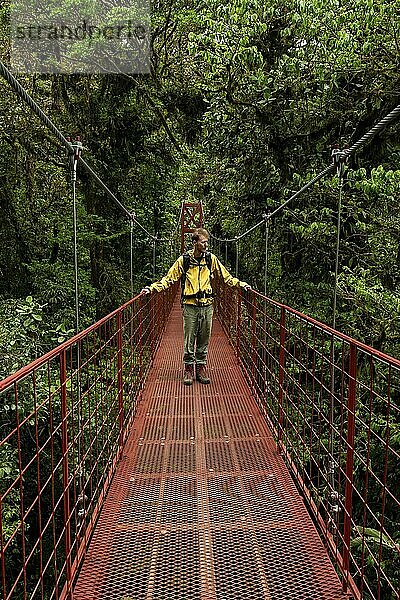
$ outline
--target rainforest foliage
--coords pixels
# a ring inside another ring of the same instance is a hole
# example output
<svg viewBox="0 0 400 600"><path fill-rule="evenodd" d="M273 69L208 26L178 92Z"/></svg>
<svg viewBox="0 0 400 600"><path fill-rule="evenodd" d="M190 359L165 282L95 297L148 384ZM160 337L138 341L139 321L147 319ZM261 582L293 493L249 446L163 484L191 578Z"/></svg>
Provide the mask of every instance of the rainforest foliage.
<svg viewBox="0 0 400 600"><path fill-rule="evenodd" d="M82 168L77 181L80 327L85 327L131 297L155 277L162 274L179 251L176 233L181 201L202 201L208 229L218 238L235 238L274 210L330 163L333 145L350 146L400 102L400 24L398 0L290 0L283 2L276 0L159 0L152 5L151 73L147 75L18 75L22 84L65 135L82 136L84 157L149 233L171 241L155 244L137 224L133 229L133 291L130 276L130 222L119 206L111 202ZM70 336L74 330L74 261L71 177L66 152L39 120L2 79L0 86L0 379ZM398 358L400 346L400 121L394 122L346 165L341 201L341 213L336 328ZM266 294L331 325L332 321L339 197L338 177L329 174L269 221ZM265 229L263 225L239 242L239 276L264 292ZM9 64L9 5L0 3L0 32L3 62ZM232 270L235 265L235 245L214 243L212 248Z"/></svg>
<svg viewBox="0 0 400 600"><path fill-rule="evenodd" d="M350 145L396 105L399 97L400 34L397 2L359 0L327 3L320 0L280 2L253 0L156 3L152 9L152 67L150 75L96 75L20 76L20 81L65 135L82 135L85 157L123 203L151 233L172 238L182 200L202 200L206 215L206 225L217 237L235 237L271 212L330 162L332 145ZM66 155L49 132L2 80L0 84L1 103L0 174L1 181L0 314L3 375L53 344L55 329L67 332L74 328L74 294L71 185ZM339 263L337 328L389 353L398 354L400 329L399 265L399 123L393 124L347 165L343 192ZM267 294L331 324L333 316L333 292L339 191L337 177L328 176L275 216L270 223ZM80 305L83 327L130 297L130 222L123 213L81 169L78 185L78 241ZM264 227L240 243L239 275L264 290ZM134 228L134 292L153 277L153 242L139 227ZM156 244L156 274L162 274L171 258L169 246ZM1 13L4 60L8 62L8 8L3 2ZM17 306L29 306L28 296L39 310L34 321L20 320ZM235 248L214 245L214 251L227 255L233 267ZM15 352L3 348L11 338Z"/></svg>

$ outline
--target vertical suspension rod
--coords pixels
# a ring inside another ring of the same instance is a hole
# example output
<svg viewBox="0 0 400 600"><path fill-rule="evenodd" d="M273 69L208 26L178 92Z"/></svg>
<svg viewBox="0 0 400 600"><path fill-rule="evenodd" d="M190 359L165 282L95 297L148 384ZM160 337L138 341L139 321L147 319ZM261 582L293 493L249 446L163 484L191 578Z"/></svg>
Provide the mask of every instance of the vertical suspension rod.
<svg viewBox="0 0 400 600"><path fill-rule="evenodd" d="M153 270L152 272L153 280L155 279L156 265L156 239L153 239Z"/></svg>
<svg viewBox="0 0 400 600"><path fill-rule="evenodd" d="M132 298L134 295L133 274L133 239L134 217L134 213L132 213L130 220L130 278L131 294Z"/></svg>
<svg viewBox="0 0 400 600"><path fill-rule="evenodd" d="M264 277L264 294L266 297L267 293L267 289L268 267L268 254L269 232L269 216L268 214L264 214L263 216L265 220L265 256Z"/></svg>
<svg viewBox="0 0 400 600"><path fill-rule="evenodd" d="M333 322L332 326L334 330L336 327L337 305L337 290L338 274L339 264L340 242L341 217L342 207L343 178L344 172L343 167L345 165L341 162L338 168L338 214L337 225L336 248L335 261L334 284L333 314Z"/></svg>
<svg viewBox="0 0 400 600"><path fill-rule="evenodd" d="M75 305L75 333L79 333L79 322L80 318L79 311L79 292L78 269L78 252L77 229L77 204L76 193L77 171L77 164L81 156L82 149L82 145L80 141L80 137L78 137L72 145L73 153L70 157L72 188L73 210L73 243L74 265L74 283Z"/></svg>
<svg viewBox="0 0 400 600"><path fill-rule="evenodd" d="M238 270L239 252L239 242L237 238L235 241L236 251L235 268L235 276L238 277Z"/></svg>

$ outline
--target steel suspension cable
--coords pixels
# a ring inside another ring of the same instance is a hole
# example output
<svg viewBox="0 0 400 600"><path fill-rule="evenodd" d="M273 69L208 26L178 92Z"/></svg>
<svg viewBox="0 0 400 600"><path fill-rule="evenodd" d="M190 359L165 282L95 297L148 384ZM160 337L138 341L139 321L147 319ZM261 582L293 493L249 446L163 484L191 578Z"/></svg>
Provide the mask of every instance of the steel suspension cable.
<svg viewBox="0 0 400 600"><path fill-rule="evenodd" d="M9 84L20 97L52 132L61 144L67 149L70 154L74 153L73 145L72 145L33 99L22 85L18 81L0 60L0 73ZM103 188L106 192L122 209L130 218L130 213L122 204L102 181L98 175L94 171L82 157L80 157L80 162L85 168Z"/></svg>
<svg viewBox="0 0 400 600"><path fill-rule="evenodd" d="M130 220L132 220L139 228L143 230L146 234L152 241L159 242L167 241L169 238L159 238L151 233L137 220L135 215L129 209L125 207L115 195L108 187L92 168L85 160L81 158L80 161L83 165L88 173L90 173L106 194L112 200L123 210Z"/></svg>
<svg viewBox="0 0 400 600"><path fill-rule="evenodd" d="M333 324L332 326L334 330L336 327L337 301L337 287L338 275L339 263L340 241L341 216L342 208L343 177L343 171L342 169L338 175L339 179L338 188L339 188L338 209L337 231L336 242L335 262L334 283L334 288L333 311Z"/></svg>
<svg viewBox="0 0 400 600"><path fill-rule="evenodd" d="M1 60L0 62L0 73L3 77L17 94L31 109L54 135L57 139L67 150L69 154L73 154L74 150L73 146L44 112L35 101L7 68ZM108 187L90 165L80 156L79 161L85 169L94 179L99 185L110 199L117 204L130 220L132 218L132 213L115 195ZM158 238L152 234L133 217L135 224L139 226L152 240L165 241L167 240Z"/></svg>
<svg viewBox="0 0 400 600"><path fill-rule="evenodd" d="M399 105L389 113L374 126L356 142L349 148L343 151L346 156L351 156L371 141L375 136L400 117L400 105Z"/></svg>
<svg viewBox="0 0 400 600"><path fill-rule="evenodd" d="M219 238L215 236L212 234L210 234L210 237L216 241L221 242L229 243L230 242L235 242L240 239L244 237L260 226L260 225L264 223L264 219L254 225L243 233L233 238Z"/></svg>
<svg viewBox="0 0 400 600"><path fill-rule="evenodd" d="M75 333L77 334L79 331L79 294L78 271L78 253L77 230L77 212L76 189L76 172L77 160L75 160L75 154L72 158L73 163L72 168L72 179L73 201L73 235L74 257L74 279L75 301Z"/></svg>
<svg viewBox="0 0 400 600"><path fill-rule="evenodd" d="M109 198L115 202L127 216L130 220L134 222L138 227L142 229L151 240L156 241L167 241L167 238L159 238L148 231L136 218L135 214L122 204L122 203L103 181L92 168L85 160L81 158L80 160L87 172L93 177L103 190Z"/></svg>
<svg viewBox="0 0 400 600"><path fill-rule="evenodd" d="M85 168L92 176L97 182L109 198L111 199L123 210L130 220L134 222L139 228L143 230L146 234L152 241L159 242L167 241L168 238L159 238L148 231L136 218L135 214L127 209L119 200L92 168L83 158L79 159Z"/></svg>
<svg viewBox="0 0 400 600"><path fill-rule="evenodd" d="M82 146L79 138L71 145L73 149L73 153L70 157L70 165L72 184L72 198L73 234L74 277L75 307L75 334L78 334L80 327L79 291L78 238L78 227L77 204L76 188L77 180L77 168L78 162L81 156ZM76 403L72 402L72 420L76 414L78 424L77 427L80 432L83 420L82 409L81 362L81 346L78 342L76 350L76 368L75 372L76 380ZM77 519L78 529L81 524L81 519L84 514L85 495L83 484L83 474L81 465L82 455L82 439L79 434L77 441L77 458L78 466L77 477L79 494L78 495L78 504L82 507L78 510Z"/></svg>
<svg viewBox="0 0 400 600"><path fill-rule="evenodd" d="M264 294L266 297L267 293L267 289L268 269L268 255L269 233L269 221L268 214L265 214L265 255L264 276Z"/></svg>
<svg viewBox="0 0 400 600"><path fill-rule="evenodd" d="M130 221L130 278L131 290L132 298L134 295L133 274L133 230L134 222L132 218Z"/></svg>
<svg viewBox="0 0 400 600"><path fill-rule="evenodd" d="M53 133L63 146L67 149L71 155L74 151L72 145L43 111L18 81L7 68L1 60L0 63L0 73L14 90ZM400 115L400 104L395 108L349 148L343 151L344 155L350 157L367 144L380 132L397 119ZM288 204L312 186L319 180L334 170L335 166L332 164L327 167L301 188L276 209L267 215L269 219L279 212ZM84 167L92 176L105 192L126 214L132 220L132 214L118 199L84 159L80 158L80 161ZM235 242L244 237L256 229L264 223L264 218L241 234L233 238L225 239L216 237L211 234L212 238L220 242ZM134 218L135 223L154 241L167 241L164 239L159 239L151 233Z"/></svg>
<svg viewBox="0 0 400 600"><path fill-rule="evenodd" d="M399 105L390 112L349 148L343 150L344 157L349 157L353 155L362 148L372 141L375 136L400 117L400 105ZM303 186L272 212L268 214L269 220L305 191L311 187L318 181L335 170L336 166L332 163ZM266 221L263 219L241 234L233 238L219 238L211 234L212 238L218 241L225 242L233 242L247 235L260 226Z"/></svg>
<svg viewBox="0 0 400 600"><path fill-rule="evenodd" d="M35 101L7 68L0 60L0 73L18 95L31 109L39 118L48 129L54 134L56 138L67 150L70 155L74 155L74 146L61 132ZM81 155L79 155L79 161L86 171L96 182L105 193L125 214L128 218L131 224L131 259L130 274L132 292L133 294L133 252L132 248L133 242L133 233L132 228L134 223L144 232L153 243L153 274L155 271L155 244L158 242L166 242L170 238L159 238L147 230L136 218L133 212L128 209L115 195L104 182L101 178ZM77 221L76 198L76 161L75 164L75 172L73 184L73 221L74 243L75 297L76 314L75 319L77 331L79 324L78 292L77 269Z"/></svg>
<svg viewBox="0 0 400 600"><path fill-rule="evenodd" d="M68 151L71 155L74 152L71 144L55 125L47 116L29 94L7 68L0 60L0 73L3 77L20 97L52 132L59 141Z"/></svg>
<svg viewBox="0 0 400 600"><path fill-rule="evenodd" d="M86 170L93 178L99 185L109 198L115 202L127 216L130 220L132 217L132 212L120 202L120 201L97 174L91 166L87 163L85 159L81 158L80 162Z"/></svg>
<svg viewBox="0 0 400 600"><path fill-rule="evenodd" d="M316 175L313 179L308 182L301 188L291 196L272 212L268 214L267 218L270 219L283 209L285 206L291 202L305 191L314 185L318 181L328 174L335 170L335 166L332 164ZM244 237L265 223L265 217L247 230L241 234L233 238L219 238L210 234L211 237L215 240L228 243L229 242L234 242Z"/></svg>
<svg viewBox="0 0 400 600"><path fill-rule="evenodd" d="M236 279L238 276L238 272L239 254L239 239L237 239L235 243L236 247L236 251L235 266L235 273Z"/></svg>
<svg viewBox="0 0 400 600"><path fill-rule="evenodd" d="M337 522L339 508L338 503L339 495L336 484L336 472L334 454L334 406L335 384L335 360L334 362L335 346L332 338L330 350L330 375L331 379L330 388L329 415L329 437L328 446L330 458L327 465L327 476L329 485L327 490L329 503L331 508L331 524L333 525ZM333 155L337 171L338 183L338 212L336 241L335 260L334 283L333 314L332 328L336 330L337 300L337 288L339 265L341 222L343 186L345 165L345 155L338 150L334 150ZM335 160L336 155L339 160Z"/></svg>

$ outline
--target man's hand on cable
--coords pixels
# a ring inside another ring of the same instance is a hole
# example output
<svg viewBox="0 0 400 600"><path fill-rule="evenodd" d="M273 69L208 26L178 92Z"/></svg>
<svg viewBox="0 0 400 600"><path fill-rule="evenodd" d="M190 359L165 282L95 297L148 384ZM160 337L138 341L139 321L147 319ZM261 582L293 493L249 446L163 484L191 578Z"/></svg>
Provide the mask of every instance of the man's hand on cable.
<svg viewBox="0 0 400 600"><path fill-rule="evenodd" d="M140 293L143 294L150 294L151 291L149 287L147 286L143 288Z"/></svg>
<svg viewBox="0 0 400 600"><path fill-rule="evenodd" d="M247 283L246 282L243 286L243 289L247 292L251 291L252 289L251 285Z"/></svg>

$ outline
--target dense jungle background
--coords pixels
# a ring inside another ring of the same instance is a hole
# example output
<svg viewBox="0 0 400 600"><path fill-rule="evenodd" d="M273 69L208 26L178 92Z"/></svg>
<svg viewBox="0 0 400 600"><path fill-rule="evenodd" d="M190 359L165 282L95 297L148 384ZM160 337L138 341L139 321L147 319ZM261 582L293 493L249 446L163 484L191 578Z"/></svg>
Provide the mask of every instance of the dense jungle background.
<svg viewBox="0 0 400 600"><path fill-rule="evenodd" d="M218 238L233 238L261 220L330 163L332 148L350 146L398 104L400 96L400 17L398 0L290 0L283 2L276 0L159 0L152 4L151 72L146 75L18 75L19 80L64 135L81 136L84 156L120 200L151 233L168 241L155 245L139 225L134 228L133 293L163 274L180 251L176 233L182 200L203 202L206 227ZM0 380L72 335L75 327L73 234L71 177L65 150L4 81L0 83ZM346 165L342 200L336 328L386 353L399 357L400 343L400 121L394 122ZM330 174L270 220L267 295L332 325L339 193L338 178ZM130 222L117 205L111 202L82 169L78 174L78 249L81 329L89 325L130 298ZM264 292L265 249L264 226L240 242L239 277ZM9 65L9 2L0 3L0 33L2 60ZM211 248L232 271L235 266L235 245L212 244ZM1 456L0 477L12 477L8 459ZM12 406L1 407L4 424ZM387 562L398 575L399 567L390 556ZM10 523L19 519L15 511L9 515Z"/></svg>
<svg viewBox="0 0 400 600"><path fill-rule="evenodd" d="M209 0L202 2L155 2L152 8L152 58L150 75L42 75L18 76L24 86L65 135L82 135L85 157L119 198L151 232L163 237L173 236L182 200L202 200L206 215L206 226L218 237L235 237L274 209L330 162L332 145L352 144L398 103L400 80L400 23L397 2L359 0L327 3L320 0L287 2L240 0L229 2ZM74 327L72 208L70 177L65 151L5 83L1 80L0 225L0 376L4 376L71 334ZM388 353L398 355L400 335L400 220L398 212L400 185L400 123L394 123L347 166L344 187L338 289L338 329ZM330 324L332 313L338 197L338 179L329 175L275 217L271 223L267 294ZM81 171L78 186L79 287L82 328L130 298L129 255L129 220ZM264 290L264 227L241 243L239 276ZM152 279L152 245L139 227L135 231L135 290ZM0 14L3 58L7 64L9 43L8 4L3 2ZM163 274L170 261L171 251L158 246L156 276ZM234 247L229 247L228 260L234 261ZM225 259L223 248L213 247Z"/></svg>

